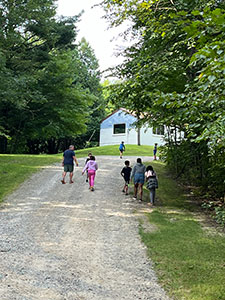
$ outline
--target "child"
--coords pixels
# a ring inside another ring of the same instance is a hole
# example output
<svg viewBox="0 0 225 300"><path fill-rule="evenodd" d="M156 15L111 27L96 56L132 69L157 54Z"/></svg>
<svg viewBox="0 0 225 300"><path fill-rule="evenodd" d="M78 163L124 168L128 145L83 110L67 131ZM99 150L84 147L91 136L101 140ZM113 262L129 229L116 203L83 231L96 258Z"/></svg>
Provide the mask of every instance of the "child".
<svg viewBox="0 0 225 300"><path fill-rule="evenodd" d="M86 165L88 161L89 161L91 156L92 156L92 153L90 152L89 151L88 156L86 160L85 165ZM86 170L87 177L86 178L86 182L88 182L88 170Z"/></svg>
<svg viewBox="0 0 225 300"><path fill-rule="evenodd" d="M122 141L119 147L120 153L120 159L122 159L123 152L125 151L125 146L123 141Z"/></svg>
<svg viewBox="0 0 225 300"><path fill-rule="evenodd" d="M145 177L145 173L146 169L145 165L142 164L142 162L141 158L137 158L137 162L132 171L131 179L132 178L134 178L134 195L133 199L135 200L137 199L137 195L138 191L140 196L139 200L140 204L142 202L143 190L143 186Z"/></svg>
<svg viewBox="0 0 225 300"><path fill-rule="evenodd" d="M155 197L156 193L155 191L157 187L158 189L158 182L156 174L152 166L148 166L146 169L145 176L147 183L147 187L150 191L150 202L152 206L153 206L155 202Z"/></svg>
<svg viewBox="0 0 225 300"><path fill-rule="evenodd" d="M128 188L130 180L130 177L132 169L133 168L129 167L130 163L127 159L125 162L125 167L122 169L121 174L124 179L125 183L124 187L122 191L123 193L124 191L125 195L128 195Z"/></svg>
<svg viewBox="0 0 225 300"><path fill-rule="evenodd" d="M156 142L153 150L154 158L154 160L157 160L156 156L157 150L157 146L158 144Z"/></svg>
<svg viewBox="0 0 225 300"><path fill-rule="evenodd" d="M95 163L95 158L94 156L90 156L90 159L86 164L83 170L82 175L83 175L86 170L88 171L89 185L90 190L93 191L94 191L94 181L96 173L97 169L98 171L98 166L96 162Z"/></svg>

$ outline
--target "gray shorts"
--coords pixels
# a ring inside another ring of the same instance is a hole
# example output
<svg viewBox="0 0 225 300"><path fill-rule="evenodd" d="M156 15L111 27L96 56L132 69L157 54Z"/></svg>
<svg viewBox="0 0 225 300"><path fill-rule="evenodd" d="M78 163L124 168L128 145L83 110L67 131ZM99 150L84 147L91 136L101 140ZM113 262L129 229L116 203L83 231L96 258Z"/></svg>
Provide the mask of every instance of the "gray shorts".
<svg viewBox="0 0 225 300"><path fill-rule="evenodd" d="M71 165L68 164L64 165L64 172L68 172L72 173L74 170L74 165Z"/></svg>

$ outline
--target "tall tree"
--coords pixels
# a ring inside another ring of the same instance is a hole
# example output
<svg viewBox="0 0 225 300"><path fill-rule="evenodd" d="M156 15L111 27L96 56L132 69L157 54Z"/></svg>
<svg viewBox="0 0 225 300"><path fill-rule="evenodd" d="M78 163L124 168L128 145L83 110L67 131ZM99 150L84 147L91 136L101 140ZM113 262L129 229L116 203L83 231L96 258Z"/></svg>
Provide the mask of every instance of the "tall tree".
<svg viewBox="0 0 225 300"><path fill-rule="evenodd" d="M43 151L56 152L59 138L69 135L73 137L85 130L86 111L91 99L90 95L79 85L74 84L74 78L78 65L74 59L72 52L75 48L76 28L75 24L80 17L56 19L55 1L42 1L38 0L24 1L7 1L0 1L0 57L2 58L0 66L0 94L1 98L0 107L0 121L2 150L6 149L7 134L11 138L9 143L10 151L27 151L38 152ZM44 146L51 143L51 147Z"/></svg>
<svg viewBox="0 0 225 300"><path fill-rule="evenodd" d="M124 63L116 68L115 74L121 78L122 83L112 86L115 101L121 105L137 112L144 112L145 117L141 122L146 122L153 126L168 125L167 162L175 168L178 175L184 174L191 179L194 173L194 182L198 181L206 188L212 188L219 195L224 194L224 182L218 178L218 174L222 174L225 159L224 128L224 87L225 83L224 78L224 20L225 14L223 1L176 0L172 1L163 0L159 1L140 1L136 0L118 1L104 0L103 5L113 26L119 24L128 18L132 21L132 32L139 41L124 52L126 59ZM171 128L175 133L177 128L184 132L185 138L180 144L171 132Z"/></svg>

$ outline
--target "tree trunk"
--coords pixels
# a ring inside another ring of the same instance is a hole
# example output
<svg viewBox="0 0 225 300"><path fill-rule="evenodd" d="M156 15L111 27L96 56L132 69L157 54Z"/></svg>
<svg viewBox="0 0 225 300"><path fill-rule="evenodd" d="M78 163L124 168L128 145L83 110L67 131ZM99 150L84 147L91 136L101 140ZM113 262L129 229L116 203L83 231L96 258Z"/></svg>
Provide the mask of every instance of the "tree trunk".
<svg viewBox="0 0 225 300"><path fill-rule="evenodd" d="M141 132L140 128L138 128L137 133L137 145L140 146L141 144L141 140L140 142L141 138Z"/></svg>

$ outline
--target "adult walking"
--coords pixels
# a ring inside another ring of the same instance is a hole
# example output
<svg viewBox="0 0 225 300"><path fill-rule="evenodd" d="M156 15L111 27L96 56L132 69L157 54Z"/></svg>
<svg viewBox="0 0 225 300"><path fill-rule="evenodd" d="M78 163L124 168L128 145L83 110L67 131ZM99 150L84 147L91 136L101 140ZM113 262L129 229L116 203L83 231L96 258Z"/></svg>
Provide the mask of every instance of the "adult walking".
<svg viewBox="0 0 225 300"><path fill-rule="evenodd" d="M149 189L150 193L150 204L153 206L155 203L156 188L158 188L158 181L156 173L151 165L149 165L146 169L145 176L147 183L147 188Z"/></svg>
<svg viewBox="0 0 225 300"><path fill-rule="evenodd" d="M77 168L78 166L78 162L76 158L74 150L74 146L72 145L70 145L69 148L63 154L62 166L64 167L64 171L62 175L62 181L61 179L62 184L65 184L65 178L68 171L70 173L69 178L70 176L70 184L74 183L73 182L72 178L73 180L74 163L75 161Z"/></svg>
<svg viewBox="0 0 225 300"><path fill-rule="evenodd" d="M137 199L137 195L139 192L139 202L142 202L143 191L143 187L145 178L145 173L146 169L145 165L142 164L142 162L141 158L137 158L137 162L133 168L131 178L132 179L133 177L134 181L134 200Z"/></svg>

